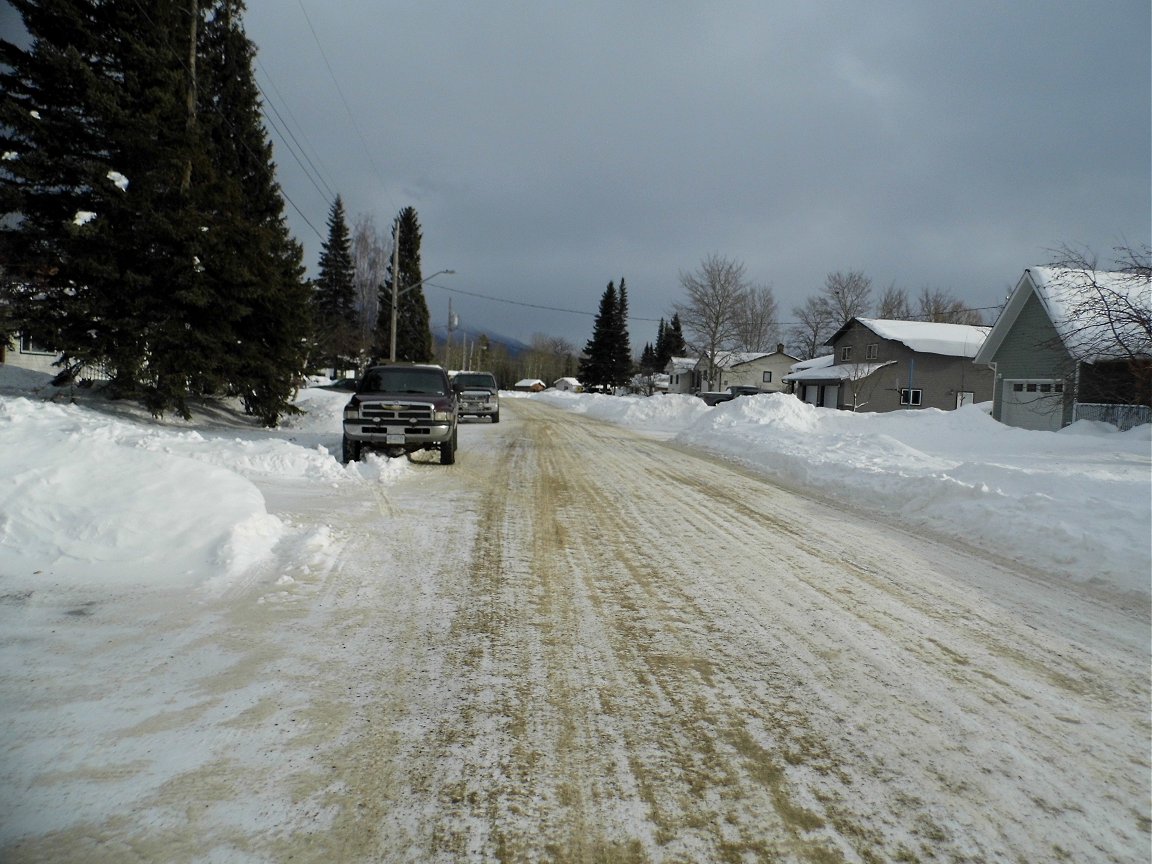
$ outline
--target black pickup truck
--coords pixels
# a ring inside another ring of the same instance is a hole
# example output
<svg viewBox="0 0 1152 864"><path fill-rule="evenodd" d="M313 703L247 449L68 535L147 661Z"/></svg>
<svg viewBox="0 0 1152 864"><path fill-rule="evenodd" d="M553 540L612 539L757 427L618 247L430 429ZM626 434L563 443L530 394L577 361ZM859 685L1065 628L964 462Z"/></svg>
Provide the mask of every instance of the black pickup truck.
<svg viewBox="0 0 1152 864"><path fill-rule="evenodd" d="M754 386L734 385L721 392L700 392L695 394L710 406L729 401L741 396L752 395L756 395L763 392Z"/></svg>
<svg viewBox="0 0 1152 864"><path fill-rule="evenodd" d="M452 465L456 457L458 412L457 396L444 369L434 365L393 364L371 367L365 372L343 413L343 462L358 461L365 449L378 450L391 457L426 450L438 450L441 464Z"/></svg>

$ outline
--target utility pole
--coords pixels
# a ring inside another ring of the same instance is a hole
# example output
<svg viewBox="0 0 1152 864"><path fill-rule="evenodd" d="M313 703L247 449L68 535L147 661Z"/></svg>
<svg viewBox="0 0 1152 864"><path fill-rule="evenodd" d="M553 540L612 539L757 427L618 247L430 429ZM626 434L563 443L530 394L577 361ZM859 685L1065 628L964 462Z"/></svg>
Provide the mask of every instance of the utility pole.
<svg viewBox="0 0 1152 864"><path fill-rule="evenodd" d="M398 216L394 223L394 244L392 260L392 270L393 282L391 296L391 328L389 362L396 363L396 342L399 288L399 256L400 234L400 220Z"/></svg>
<svg viewBox="0 0 1152 864"><path fill-rule="evenodd" d="M445 367L450 368L451 362L450 362L452 346L452 336L454 331L458 326L458 317L452 312L452 301L449 297L449 304L447 330L447 344L445 360Z"/></svg>

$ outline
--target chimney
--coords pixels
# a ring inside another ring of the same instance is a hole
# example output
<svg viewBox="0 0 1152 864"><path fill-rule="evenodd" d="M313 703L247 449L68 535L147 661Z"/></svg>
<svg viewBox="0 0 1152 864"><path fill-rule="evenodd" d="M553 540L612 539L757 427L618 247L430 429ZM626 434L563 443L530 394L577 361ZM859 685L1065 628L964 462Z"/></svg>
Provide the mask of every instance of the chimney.
<svg viewBox="0 0 1152 864"><path fill-rule="evenodd" d="M776 352L779 353L783 354L784 352L784 344L782 343L778 343L777 345Z"/></svg>

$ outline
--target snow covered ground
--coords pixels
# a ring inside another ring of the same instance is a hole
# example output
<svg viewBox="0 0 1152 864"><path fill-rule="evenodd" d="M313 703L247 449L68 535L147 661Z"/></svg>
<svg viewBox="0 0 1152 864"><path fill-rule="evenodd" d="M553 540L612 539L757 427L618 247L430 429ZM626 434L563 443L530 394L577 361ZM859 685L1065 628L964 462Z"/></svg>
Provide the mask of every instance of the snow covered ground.
<svg viewBox="0 0 1152 864"><path fill-rule="evenodd" d="M60 608L78 625L100 599L162 589L164 602L186 602L190 613L276 558L277 574L260 599L271 605L304 585L309 571L330 567L340 543L325 520L293 520L269 497L290 486L293 501L336 494L344 501L371 500L378 490L413 479L414 465L374 457L345 467L338 462L340 413L348 394L319 388L303 390L297 403L305 411L276 430L257 429L225 414L158 423L127 404L70 401L46 385L47 376L0 367L0 680L11 699L0 700L0 849L29 832L51 832L116 804L97 795L46 806L34 793L41 763L59 779L94 757L80 749L52 749L124 725L125 714L152 700L174 715L196 704L195 671L173 666L174 643L205 641L205 631L153 642L134 640L129 628L70 632L66 650L60 641ZM1001 427L977 407L951 412L928 410L879 415L816 409L785 395L744 398L710 408L694 397L621 398L558 393L508 394L651 433L685 447L708 449L793 488L876 514L878 518L966 543L1058 578L1087 583L1147 617L1152 597L1152 429L1145 426L1121 434L1106 426L1081 423L1057 434ZM84 652L86 639L113 642L134 670L155 669L165 683L133 680L130 705L96 682L76 682L62 651ZM149 768L140 781L155 786L189 768L189 756L139 751L137 762ZM49 716L52 703L35 695L44 687L67 687L85 694L65 718Z"/></svg>
<svg viewBox="0 0 1152 864"><path fill-rule="evenodd" d="M829 411L780 394L743 398L711 408L692 396L624 397L548 392L526 397L728 456L794 489L807 490L912 527L924 528L1042 570L1144 596L1152 595L1152 425L1120 433L1106 425L1082 421L1058 433L1012 429L995 422L977 405L946 413L932 409L882 414ZM347 394L318 388L305 389L298 400L306 414L286 420L281 430L213 429L210 423L149 422L18 395L22 388L44 395L46 376L0 366L0 456L0 571L4 593L99 582L226 581L263 557L284 536L285 526L268 512L252 477L288 477L320 484L382 482L377 473L403 470L382 460L346 468L332 457L339 451L339 416Z"/></svg>

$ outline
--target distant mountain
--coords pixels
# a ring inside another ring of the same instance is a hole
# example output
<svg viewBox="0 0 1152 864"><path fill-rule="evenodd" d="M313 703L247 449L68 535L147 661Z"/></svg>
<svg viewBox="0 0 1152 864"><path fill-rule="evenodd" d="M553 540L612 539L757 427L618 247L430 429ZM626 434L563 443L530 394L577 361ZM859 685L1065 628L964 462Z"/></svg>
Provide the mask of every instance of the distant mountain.
<svg viewBox="0 0 1152 864"><path fill-rule="evenodd" d="M507 351L509 356L515 358L531 347L518 340L488 331L479 330L462 326L452 331L451 335L452 343L457 346L466 340L470 342L477 342L482 336L487 338L490 344L497 344L503 346ZM446 343L449 333L446 325L434 325L431 329L434 345L436 351Z"/></svg>

